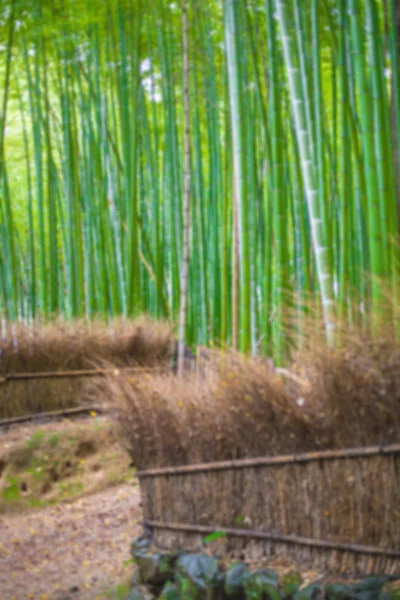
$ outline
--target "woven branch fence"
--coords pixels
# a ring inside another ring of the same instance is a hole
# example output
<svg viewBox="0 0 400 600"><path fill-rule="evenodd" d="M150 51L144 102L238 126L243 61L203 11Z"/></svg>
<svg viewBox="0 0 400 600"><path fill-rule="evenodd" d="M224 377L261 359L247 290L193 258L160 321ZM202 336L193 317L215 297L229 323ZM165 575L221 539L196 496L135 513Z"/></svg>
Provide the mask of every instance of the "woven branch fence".
<svg viewBox="0 0 400 600"><path fill-rule="evenodd" d="M59 410L76 408L82 404L82 399L86 401L90 391L90 387L98 378L122 371L130 374L134 377L150 373L159 373L168 372L168 368L146 367L126 367L68 370L41 372L24 372L0 374L0 419L5 419L43 412L56 406Z"/></svg>
<svg viewBox="0 0 400 600"><path fill-rule="evenodd" d="M94 403L98 394L99 377L115 370L130 370L139 376L144 370L152 372L158 369L169 369L174 353L175 338L169 325L142 317L134 320L113 319L106 323L101 320L93 320L89 323L83 320L66 321L59 319L45 323L38 321L30 324L18 323L1 323L0 340L0 419L11 418L33 413L56 411Z"/></svg>
<svg viewBox="0 0 400 600"><path fill-rule="evenodd" d="M352 574L377 572L391 574L400 573L400 443L388 446L318 452L288 456L269 457L155 469L139 472L145 525L153 530L155 542L161 546L180 547L190 550L201 549L205 535L219 531L225 534L218 541L218 551L255 560L285 555L304 565L323 571Z"/></svg>

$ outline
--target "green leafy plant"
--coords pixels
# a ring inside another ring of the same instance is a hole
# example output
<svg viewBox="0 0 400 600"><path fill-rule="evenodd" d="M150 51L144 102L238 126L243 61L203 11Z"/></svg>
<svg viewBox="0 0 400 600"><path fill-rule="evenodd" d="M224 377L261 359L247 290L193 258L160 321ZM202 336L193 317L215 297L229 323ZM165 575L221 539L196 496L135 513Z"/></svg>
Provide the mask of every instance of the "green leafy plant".
<svg viewBox="0 0 400 600"><path fill-rule="evenodd" d="M225 538L227 536L226 532L222 531L216 531L209 534L202 539L203 544L207 544L217 540Z"/></svg>
<svg viewBox="0 0 400 600"><path fill-rule="evenodd" d="M44 441L45 439L46 434L44 430L38 429L37 430L33 432L27 442L27 445L29 449L34 450L40 447Z"/></svg>

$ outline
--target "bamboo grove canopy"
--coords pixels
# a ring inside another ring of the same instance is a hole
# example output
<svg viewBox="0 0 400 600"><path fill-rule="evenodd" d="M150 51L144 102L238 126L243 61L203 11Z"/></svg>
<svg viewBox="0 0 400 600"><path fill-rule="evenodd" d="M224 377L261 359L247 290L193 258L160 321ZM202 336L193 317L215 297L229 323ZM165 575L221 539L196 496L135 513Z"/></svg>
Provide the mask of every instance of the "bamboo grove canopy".
<svg viewBox="0 0 400 600"><path fill-rule="evenodd" d="M188 0L188 46L190 134L190 253L186 334L189 343L237 342L243 351L284 353L288 330L301 332L306 297L314 296L329 333L335 314L361 324L380 312L383 285L395 299L398 291L398 193L400 122L399 45L400 14L395 0ZM0 315L9 320L61 315L77 317L148 314L176 319L179 311L183 242L184 123L182 3L165 0L5 0L0 11Z"/></svg>

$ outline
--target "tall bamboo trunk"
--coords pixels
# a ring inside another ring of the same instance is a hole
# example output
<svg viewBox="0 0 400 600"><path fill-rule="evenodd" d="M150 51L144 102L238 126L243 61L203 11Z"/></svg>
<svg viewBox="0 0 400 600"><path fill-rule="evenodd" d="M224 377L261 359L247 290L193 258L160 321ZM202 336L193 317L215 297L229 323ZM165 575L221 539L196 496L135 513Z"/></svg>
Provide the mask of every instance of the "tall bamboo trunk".
<svg viewBox="0 0 400 600"><path fill-rule="evenodd" d="M233 177L232 187L233 189L233 238L232 261L232 345L235 351L238 349L238 299L239 277L239 254L238 231L237 200L235 178Z"/></svg>
<svg viewBox="0 0 400 600"><path fill-rule="evenodd" d="M323 214L321 209L313 157L312 131L307 119L307 105L309 100L307 87L301 77L301 64L297 64L296 58L297 48L295 35L298 41L301 31L296 31L292 34L290 27L290 20L291 14L289 4L281 0L276 0L276 12L280 30L284 60L286 66L289 95L293 114L294 128L300 153L302 173L311 228L311 235L324 319L328 340L333 342L334 332L335 300L333 286L333 280L328 249L324 234Z"/></svg>
<svg viewBox="0 0 400 600"><path fill-rule="evenodd" d="M189 68L188 45L188 11L187 0L184 0L183 7L183 55L184 77L184 154L185 158L184 169L184 225L183 248L183 259L181 275L181 288L180 311L178 362L178 375L182 374L184 366L185 336L185 331L187 307L188 285L189 255L190 219L190 117L189 94Z"/></svg>
<svg viewBox="0 0 400 600"><path fill-rule="evenodd" d="M12 300L8 314L9 318L16 319L18 308L18 273L16 247L16 238L14 228L14 224L13 207L8 194L8 183L5 174L5 136L8 104L10 95L11 73L11 65L13 56L14 44L14 37L16 18L14 1L12 1L9 22L9 28L7 48L6 70L5 75L3 99L0 115L0 189L5 194L1 201L4 201L6 217L8 224L8 250L9 260L11 267L11 294Z"/></svg>
<svg viewBox="0 0 400 600"><path fill-rule="evenodd" d="M244 120L243 105L242 75L240 61L240 35L238 31L238 18L239 4L232 0L225 0L224 5L225 47L226 54L230 111L230 122L232 138L233 164L233 173L235 184L234 191L237 222L237 236L240 262L239 275L240 279L238 292L239 308L238 314L239 334L239 347L242 352L249 352L251 348L251 281L249 233L249 200L247 187Z"/></svg>
<svg viewBox="0 0 400 600"><path fill-rule="evenodd" d="M392 67L391 109L391 123L393 139L394 159L394 165L396 180L396 192L398 215L398 220L400 225L400 140L398 136L400 115L398 112L398 106L395 91L395 78L399 76ZM397 0L395 10L395 21L393 25L396 34L395 41L397 44L397 69L400 65L400 1Z"/></svg>

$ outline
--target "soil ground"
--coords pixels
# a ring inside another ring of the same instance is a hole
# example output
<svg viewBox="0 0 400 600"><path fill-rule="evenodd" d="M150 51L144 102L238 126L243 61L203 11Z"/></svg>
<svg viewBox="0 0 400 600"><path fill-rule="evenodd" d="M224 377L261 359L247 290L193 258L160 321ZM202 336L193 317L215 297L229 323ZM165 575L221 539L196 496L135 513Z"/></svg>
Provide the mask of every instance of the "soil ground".
<svg viewBox="0 0 400 600"><path fill-rule="evenodd" d="M130 561L130 542L140 534L139 522L141 517L139 489L133 472L129 467L129 458L118 442L113 424L104 419L97 418L87 421L18 427L0 435L0 600L73 600L116 599L124 597L125 584L133 570Z"/></svg>

